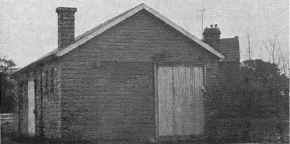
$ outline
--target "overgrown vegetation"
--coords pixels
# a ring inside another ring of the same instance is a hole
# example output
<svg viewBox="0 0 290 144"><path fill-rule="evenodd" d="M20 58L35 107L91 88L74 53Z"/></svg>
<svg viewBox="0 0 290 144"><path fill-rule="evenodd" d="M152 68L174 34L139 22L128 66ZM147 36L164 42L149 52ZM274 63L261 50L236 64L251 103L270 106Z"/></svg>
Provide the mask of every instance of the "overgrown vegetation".
<svg viewBox="0 0 290 144"><path fill-rule="evenodd" d="M263 60L248 60L243 62L239 70L236 71L229 65L224 66L222 70L225 75L223 76L225 79L221 86L214 89L215 93L219 93L221 95L213 95L215 103L217 103L216 107L219 111L218 117L249 117L253 118L282 117L288 118L288 107L289 79L283 74L279 72L277 65L262 61ZM229 112L226 110L230 110Z"/></svg>
<svg viewBox="0 0 290 144"><path fill-rule="evenodd" d="M11 74L15 69L15 64L12 60L5 58L0 58L0 103L1 101L0 109L0 113L6 113L13 112L15 109L16 100L15 81L11 78Z"/></svg>
<svg viewBox="0 0 290 144"><path fill-rule="evenodd" d="M274 127L274 131L280 135L287 130L289 126L288 122L289 118L289 78L281 72L276 64L271 63L260 60L247 60L242 62L240 67L235 67L234 65L226 63L220 65L221 71L220 73L224 81L213 89L208 91L209 98L209 102L211 106L211 112L213 112L210 119L214 120L221 119L231 119L238 120L240 125L239 130L244 129L241 137L248 141L251 141L251 134L255 126L251 124L258 119L264 120L269 119L274 119L277 123ZM267 132L271 133L271 129ZM287 122L285 126L285 121Z"/></svg>

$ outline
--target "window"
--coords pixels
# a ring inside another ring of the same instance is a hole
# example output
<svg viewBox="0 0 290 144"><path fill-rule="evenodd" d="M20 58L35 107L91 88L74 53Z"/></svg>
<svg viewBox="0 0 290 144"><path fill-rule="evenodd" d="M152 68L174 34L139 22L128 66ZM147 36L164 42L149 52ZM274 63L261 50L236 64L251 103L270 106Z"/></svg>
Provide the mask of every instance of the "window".
<svg viewBox="0 0 290 144"><path fill-rule="evenodd" d="M34 90L35 98L38 94L37 91L38 85L37 74L36 77L34 80Z"/></svg>
<svg viewBox="0 0 290 144"><path fill-rule="evenodd" d="M45 73L45 95L46 93L48 97L49 95L49 79L48 81L49 77L49 73L48 69Z"/></svg>
<svg viewBox="0 0 290 144"><path fill-rule="evenodd" d="M24 100L23 96L24 98L25 94L24 91L25 93L24 88L24 82L20 82L19 87L19 91L18 89L19 93L19 109L24 109L22 108L23 106Z"/></svg>
<svg viewBox="0 0 290 144"><path fill-rule="evenodd" d="M48 100L54 100L55 90L55 74L56 72L55 68L52 68L44 70L40 73L40 77L35 78L35 89L40 97L43 97Z"/></svg>
<svg viewBox="0 0 290 144"><path fill-rule="evenodd" d="M40 79L40 92L41 98L44 94L44 83L43 85L44 74L45 73L41 72Z"/></svg>

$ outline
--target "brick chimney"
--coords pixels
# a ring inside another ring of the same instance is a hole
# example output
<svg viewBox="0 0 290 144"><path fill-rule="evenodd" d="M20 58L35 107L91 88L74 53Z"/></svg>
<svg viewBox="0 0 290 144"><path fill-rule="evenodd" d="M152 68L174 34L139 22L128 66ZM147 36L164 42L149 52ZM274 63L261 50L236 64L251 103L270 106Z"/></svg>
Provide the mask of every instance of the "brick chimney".
<svg viewBox="0 0 290 144"><path fill-rule="evenodd" d="M217 50L219 50L219 46L220 36L221 32L220 29L219 29L217 24L213 25L215 26L211 25L210 25L209 29L207 26L204 30L203 35L203 41L215 48Z"/></svg>
<svg viewBox="0 0 290 144"><path fill-rule="evenodd" d="M64 7L59 7L55 9L58 15L58 48L60 49L64 48L72 43L73 43L74 39L74 32L75 26L74 22L75 20L74 15L77 10L76 8Z"/></svg>

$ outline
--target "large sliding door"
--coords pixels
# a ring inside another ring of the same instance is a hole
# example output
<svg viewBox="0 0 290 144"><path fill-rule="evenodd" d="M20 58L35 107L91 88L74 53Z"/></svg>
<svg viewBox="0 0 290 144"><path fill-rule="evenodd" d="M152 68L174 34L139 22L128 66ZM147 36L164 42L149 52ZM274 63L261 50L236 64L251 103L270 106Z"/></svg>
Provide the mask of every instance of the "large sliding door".
<svg viewBox="0 0 290 144"><path fill-rule="evenodd" d="M203 130L204 122L204 109L201 88L203 85L203 68L195 66L187 65L180 65L176 66L159 66L157 70L158 101L159 109L158 114L159 132L159 136L165 136L188 135L197 135L202 134Z"/></svg>

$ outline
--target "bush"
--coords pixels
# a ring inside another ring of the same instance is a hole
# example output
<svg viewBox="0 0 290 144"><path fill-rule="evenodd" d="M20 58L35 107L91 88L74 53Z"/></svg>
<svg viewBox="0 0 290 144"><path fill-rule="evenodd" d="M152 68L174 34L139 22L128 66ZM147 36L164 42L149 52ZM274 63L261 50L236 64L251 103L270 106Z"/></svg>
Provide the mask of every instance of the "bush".
<svg viewBox="0 0 290 144"><path fill-rule="evenodd" d="M265 62L261 60L251 60L243 62L241 68L237 68L230 64L223 64L219 67L221 76L220 77L223 81L213 88L208 90L207 94L209 110L212 114L208 117L209 123L212 123L211 129L218 129L219 131L226 130L216 126L218 119L239 119L243 122L235 129L230 130L229 135L237 129L244 129L243 136L238 139L241 140L243 139L248 140L253 139L252 133L255 128L251 120L254 119L275 119L279 122L285 120L289 120L289 98L288 94L289 80L286 76L280 73L277 65ZM287 127L280 127L277 132L277 128L264 131L270 134L276 132L280 134L281 136L284 130L289 128L289 123ZM233 136L222 137L221 139L229 138ZM210 135L218 135L218 133L213 133ZM234 121L228 121L229 125ZM272 127L279 127L278 122L277 125Z"/></svg>

